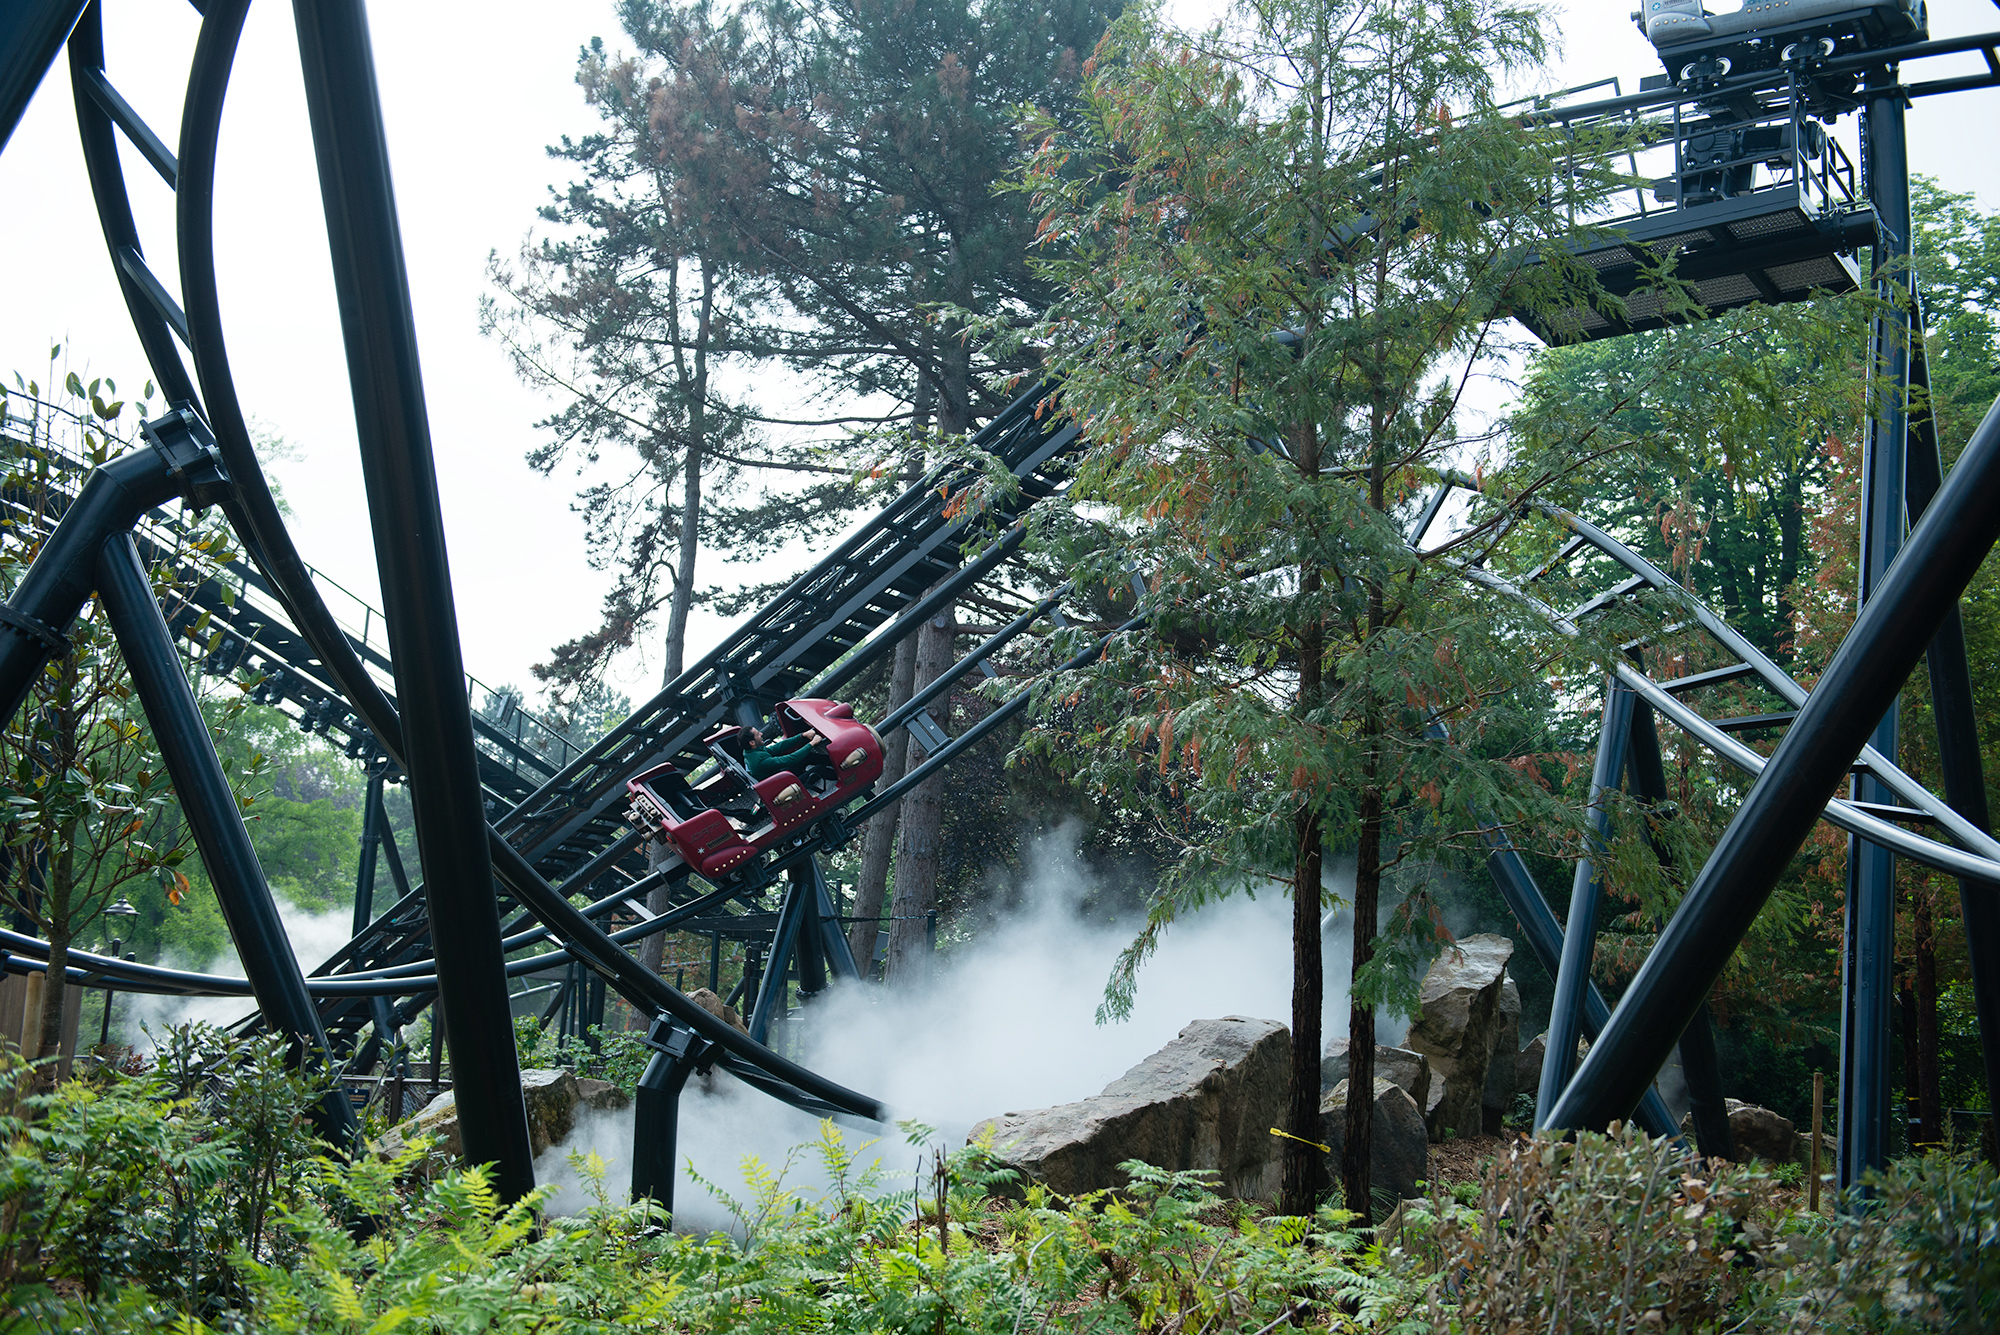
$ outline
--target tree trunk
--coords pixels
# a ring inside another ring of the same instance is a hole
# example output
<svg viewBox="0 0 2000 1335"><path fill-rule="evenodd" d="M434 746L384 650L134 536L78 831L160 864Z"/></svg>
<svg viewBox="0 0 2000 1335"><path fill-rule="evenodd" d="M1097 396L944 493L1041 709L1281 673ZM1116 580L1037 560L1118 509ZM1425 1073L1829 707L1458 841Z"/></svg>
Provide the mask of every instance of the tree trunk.
<svg viewBox="0 0 2000 1335"><path fill-rule="evenodd" d="M927 978L931 961L926 916L935 911L939 849L943 810L943 775L933 775L904 797L896 857L886 981L899 987L918 983ZM955 613L949 605L928 619L918 631L913 680L913 693L937 679L952 665L955 634ZM930 710L941 727L949 725L948 694ZM910 765L920 764L928 756L919 743L910 741Z"/></svg>
<svg viewBox="0 0 2000 1335"><path fill-rule="evenodd" d="M1327 1177L1326 1153L1318 1148L1324 976L1320 922L1323 848L1317 791L1302 792L1295 822L1291 1058L1287 1094L1290 1138L1285 1139L1280 1208L1289 1215L1309 1215L1317 1208ZM1299 573L1299 597L1307 615L1299 630L1297 711L1303 728L1311 730L1310 714L1320 706L1324 691L1324 631L1315 606L1322 589L1322 575L1316 560L1303 561ZM1316 479L1319 469L1317 432L1310 423L1294 432L1297 466L1306 479Z"/></svg>
<svg viewBox="0 0 2000 1335"><path fill-rule="evenodd" d="M702 451L691 445L686 454L684 477L684 496L678 540L677 564L668 620L663 685L670 684L683 673L687 624L690 616L696 568L701 481Z"/></svg>
<svg viewBox="0 0 2000 1335"><path fill-rule="evenodd" d="M1375 1014L1372 1006L1363 1003L1354 981L1372 958L1378 929L1382 808L1380 794L1372 790L1363 794L1360 804L1361 826L1353 907L1353 968L1350 980L1349 1049L1349 1094L1347 1099L1342 1181L1346 1208L1357 1213L1359 1227L1373 1225L1371 1164Z"/></svg>
<svg viewBox="0 0 2000 1335"><path fill-rule="evenodd" d="M1281 1211L1289 1215L1309 1215L1316 1209L1326 1181L1326 1154L1318 1148L1324 978L1320 931L1323 852L1320 822L1316 809L1309 803L1301 808L1295 823L1298 844L1295 856L1292 930L1293 978L1291 1013L1292 1044L1287 1096L1290 1138L1283 1140Z"/></svg>
<svg viewBox="0 0 2000 1335"><path fill-rule="evenodd" d="M662 973L664 960L666 932L656 932L642 940L638 958L643 967L656 975ZM662 883L647 894L646 905L650 914L657 915L673 907L673 891L668 885Z"/></svg>
<svg viewBox="0 0 2000 1335"><path fill-rule="evenodd" d="M1897 1027L1903 1061L1903 1079L1904 1099L1891 1106L1892 1125L1900 1130L1913 1150L1915 1145L1910 1135L1909 1108L1919 1100L1920 1077L1916 1038L1916 1004L1910 971L1899 964L1896 969ZM1891 1152L1897 1149L1892 1141Z"/></svg>
<svg viewBox="0 0 2000 1335"><path fill-rule="evenodd" d="M864 837L863 860L857 883L853 922L849 931L850 950L864 979L869 976L877 952L882 922L878 920L884 912L889 874L898 836L903 803L898 803L873 818ZM912 485L922 477L921 460L936 404L936 384L923 366L919 367L913 403L910 457L903 474ZM889 712L893 713L913 695L919 634L910 632L894 648L890 678ZM909 733L903 729L884 742L884 769L879 783L885 788L905 775L909 753ZM933 335L927 327L922 344L927 360L933 347Z"/></svg>
<svg viewBox="0 0 2000 1335"><path fill-rule="evenodd" d="M684 671L686 629L692 602L699 535L701 471L705 463L706 427L707 353L712 331L717 277L713 265L705 258L700 262L703 287L691 364L677 337L675 360L680 390L687 402L689 437L683 464L684 491L678 536L677 564L669 611L663 685L672 684ZM678 337L679 324L676 301L675 333Z"/></svg>
<svg viewBox="0 0 2000 1335"><path fill-rule="evenodd" d="M1342 1182L1345 1207L1356 1214L1358 1227L1371 1227L1374 1223L1371 1174L1375 1014L1373 1007L1362 1000L1361 974L1373 958L1378 930L1383 806L1377 748L1384 725L1378 699L1368 696L1361 711L1362 787L1358 803L1359 825L1349 995L1349 1088L1343 1149ZM1375 511L1385 511L1385 475L1382 445L1385 415L1379 402L1373 416L1374 457L1370 469L1370 502ZM1364 649L1372 648L1384 625L1383 592L1379 583L1369 584Z"/></svg>
<svg viewBox="0 0 2000 1335"><path fill-rule="evenodd" d="M40 1014L36 1019L38 1036L33 1046L37 1057L44 1059L58 1058L61 1052L67 1000L66 972L72 937L66 923L51 925L48 936L50 947L49 963L40 997ZM56 1066L45 1068L39 1084L54 1084Z"/></svg>
<svg viewBox="0 0 2000 1335"><path fill-rule="evenodd" d="M901 802L876 815L867 826L849 936L850 949L864 978L869 975L878 946L880 921L891 861L896 842ZM891 714L913 694L919 633L911 633L896 645L893 657L888 707ZM884 768L879 782L885 789L900 779L906 771L910 738L907 730L900 730L884 741Z"/></svg>

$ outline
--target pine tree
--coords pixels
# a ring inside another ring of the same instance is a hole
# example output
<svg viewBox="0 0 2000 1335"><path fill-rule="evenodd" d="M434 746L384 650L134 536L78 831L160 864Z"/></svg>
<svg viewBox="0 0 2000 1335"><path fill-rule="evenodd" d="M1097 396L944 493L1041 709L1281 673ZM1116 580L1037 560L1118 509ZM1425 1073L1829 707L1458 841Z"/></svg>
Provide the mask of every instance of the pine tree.
<svg viewBox="0 0 2000 1335"><path fill-rule="evenodd" d="M542 473L572 462L580 475L615 458L611 480L589 480L577 497L595 566L616 572L596 629L560 646L536 670L564 702L590 693L612 655L634 645L663 609L666 623L660 643L663 684L683 673L689 614L700 601L732 614L743 600L696 588L698 554L706 548L734 561L757 560L794 538L822 536L859 498L852 465L809 431L847 425L851 419L800 420L761 413L741 389L771 347L758 322L769 293L758 272L702 215L710 194L750 167L722 153L702 155L718 128L704 119L717 105L688 91L688 78L725 83L757 67L742 25L711 24L708 8L694 5L676 15L685 30L699 35L700 60L677 81L662 80L641 58L614 59L596 42L582 56L577 80L604 123L600 132L549 150L581 173L540 215L554 233L525 243L516 265L488 261L497 294L483 302L482 327L504 343L520 376L563 402L540 426L550 437L527 458Z"/></svg>
<svg viewBox="0 0 2000 1335"><path fill-rule="evenodd" d="M758 334L761 349L798 369L825 392L874 396L894 406L881 420L907 426L886 436L890 449L921 454L936 439L960 436L1010 397L991 373L1024 370L1034 359L1018 349L999 359L966 337L960 312L1023 323L1044 308L1055 292L1024 260L1035 233L1025 200L993 189L1018 151L1014 107L1031 100L1062 108L1073 98L1084 56L1117 8L1103 0L1017 0L980 6L956 0L753 0L726 13L654 0L630 0L620 17L648 63L660 70L656 101L670 96L706 134L671 149L671 166L700 178L686 211L741 272L754 273L770 312ZM857 893L861 905L881 905L890 838L897 839L896 867L919 893L898 893L896 914L920 918L933 909L941 803L927 784L907 798L894 826L880 832ZM900 974L909 952L892 948L890 978ZM949 643L925 661L950 662Z"/></svg>
<svg viewBox="0 0 2000 1335"><path fill-rule="evenodd" d="M1529 257L1557 255L1610 179L1589 148L1495 111L1494 80L1542 59L1539 14L1498 3L1282 0L1242 9L1240 25L1186 38L1129 16L1093 58L1081 129L1042 119L1026 177L1054 251L1043 271L1065 293L1033 335L1064 382L1062 402L1093 442L1070 494L1103 507L1102 542L1072 556L1079 578L1113 587L1134 567L1150 581L1151 634L1114 641L1100 662L1053 685L1048 697L1065 705L1036 742L1090 784L1143 798L1131 758L1148 755L1161 796L1182 808L1188 845L1107 991L1110 1013L1129 1003L1139 965L1174 919L1215 897L1278 881L1294 899L1293 1051L1282 1198L1286 1211L1310 1211L1324 1180L1319 1140L1322 862L1328 850L1356 859L1348 1117L1340 1176L1347 1205L1368 1219L1375 1010L1413 1006L1415 964L1441 937L1423 889L1440 856L1475 844L1475 816L1574 828L1504 742L1547 705L1546 675L1565 649L1516 604L1469 586L1461 566L1498 540L1497 511L1475 510L1455 537L1412 551L1404 528L1438 468L1486 465L1490 495L1518 495L1575 466L1582 452L1545 451L1515 473L1461 426L1460 396L1498 350L1508 311L1552 301L1563 277ZM1387 886L1405 893L1391 923L1380 921Z"/></svg>

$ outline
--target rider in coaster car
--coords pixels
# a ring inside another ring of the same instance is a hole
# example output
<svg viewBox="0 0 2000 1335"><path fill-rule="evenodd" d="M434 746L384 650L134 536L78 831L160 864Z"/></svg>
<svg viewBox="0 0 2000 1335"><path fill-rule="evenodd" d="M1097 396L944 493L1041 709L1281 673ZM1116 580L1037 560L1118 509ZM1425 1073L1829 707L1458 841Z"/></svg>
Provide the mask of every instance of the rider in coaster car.
<svg viewBox="0 0 2000 1335"><path fill-rule="evenodd" d="M825 740L816 730L795 736L775 738L768 745L761 730L752 728L749 733L749 743L744 752L744 765L753 781L760 781L787 769L810 764L816 757L812 754L815 747L823 748Z"/></svg>

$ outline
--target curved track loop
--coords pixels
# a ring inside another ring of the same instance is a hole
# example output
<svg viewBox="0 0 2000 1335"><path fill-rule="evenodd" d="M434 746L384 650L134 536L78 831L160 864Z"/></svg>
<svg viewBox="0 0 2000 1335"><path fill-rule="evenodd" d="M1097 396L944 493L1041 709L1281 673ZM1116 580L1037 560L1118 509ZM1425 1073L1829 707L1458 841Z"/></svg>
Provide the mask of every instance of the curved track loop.
<svg viewBox="0 0 2000 1335"><path fill-rule="evenodd" d="M581 754L523 742L489 726L482 735L494 871L504 891L509 951L552 939L558 949L508 966L517 975L580 960L646 1013L666 1013L725 1050L724 1064L769 1093L812 1110L883 1116L874 1100L823 1080L727 1027L636 963L624 946L735 901L756 906L780 873L851 837L854 823L893 799L915 776L857 809L815 825L752 873L700 894L677 863L647 868L621 821L625 779L666 759L698 760L697 740L736 707L831 691L879 658L936 604L1005 569L1020 537L1007 527L1062 486L1062 456L1076 441L1041 386L1012 403L974 439L1010 469L1019 493L976 518L957 514L944 498L962 479L945 470L911 488L677 680ZM177 158L147 132L104 78L100 9L90 5L68 48L86 161L113 266L155 377L169 396L204 408L238 492L225 508L256 569L234 571L243 597L224 598L214 582L195 595L233 637L215 671L253 665L278 678L268 696L348 735L350 755L400 760L403 731L383 682L389 662L338 624L286 531L254 453L227 358L213 256L214 174L221 115L248 0L213 0L206 8L187 91ZM1557 561L1588 549L1611 558L1631 576L1567 614L1546 606L1531 591L1549 566L1514 580L1468 566L1466 577L1535 607L1562 629L1643 588L1666 594L1733 659L1727 666L1669 682L1620 664L1618 680L1728 763L1756 776L1773 764L1731 737L1732 728L1782 726L1813 712L1814 698L1721 619L1615 538L1573 515L1542 504L1531 508L1573 535ZM315 971L308 984L337 1047L382 1015L377 998L403 998L393 1018L407 1021L436 994L422 894L413 890ZM1986 887L2000 886L2000 844L1870 747L1857 760L1906 806L1888 807L1832 798L1820 815L1869 841ZM115 136L122 129L175 190L183 311L147 267L127 199ZM84 984L181 995L246 995L243 982L76 954L69 977ZM1610 1077L1614 1043L1602 1043L1557 1114L1593 1120L1651 1077L1644 1061ZM1788 704L1789 714L1709 721L1683 699L1708 684L1753 678ZM1033 607L958 667L953 679L1045 616L1060 623L1061 591ZM654 888L668 888L675 906L608 935L598 923ZM1561 942L1538 894L1522 904L1543 947ZM35 968L43 944L9 932L0 941L21 967ZM949 762L975 735L937 746L928 768ZM1936 825L1956 847L1899 828L1897 821ZM1415 543L1441 509L1448 482L1419 520ZM888 723L929 722L918 700ZM1027 702L1025 691L980 727L991 727ZM194 357L191 378L173 341L178 334ZM961 560L987 524L984 553ZM582 910L568 902L579 891L596 897Z"/></svg>
<svg viewBox="0 0 2000 1335"><path fill-rule="evenodd" d="M145 265L127 200L104 90L101 10L93 3L71 37L79 116L101 220L125 297L156 379L169 395L193 405L209 419L237 492L224 509L271 593L319 666L389 759L401 762L401 726L393 702L369 673L329 611L283 525L257 460L239 407L222 337L213 256L213 173L222 106L248 0L218 0L204 15L184 109L179 160L166 175L175 188L185 314ZM766 1091L810 1107L880 1118L884 1111L875 1100L822 1079L744 1037L644 970L548 884L539 870L493 833L495 872L577 956L612 980L649 1013L665 1012L730 1053L735 1062L754 1070ZM183 336L193 354L204 399L197 395L168 333ZM137 141L151 135L133 116L115 123Z"/></svg>

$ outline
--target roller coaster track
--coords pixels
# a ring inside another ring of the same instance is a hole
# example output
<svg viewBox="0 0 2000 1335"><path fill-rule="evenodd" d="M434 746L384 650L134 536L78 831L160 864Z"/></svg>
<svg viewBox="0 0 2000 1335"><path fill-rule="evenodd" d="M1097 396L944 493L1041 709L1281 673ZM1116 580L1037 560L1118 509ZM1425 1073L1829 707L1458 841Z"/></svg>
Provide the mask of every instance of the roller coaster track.
<svg viewBox="0 0 2000 1335"><path fill-rule="evenodd" d="M1567 930L1559 929L1503 837L1489 838L1498 877L1559 987L1539 1116L1559 1127L1596 1126L1633 1108L1737 943L1809 824L1823 815L1864 842L1958 875L1964 892L1988 1067L2000 1080L2000 993L1991 974L2000 927L1988 897L2000 874L1976 763L1947 803L1930 794L1866 741L1932 637L1954 632L1957 594L2000 532L2000 413L1990 417L1945 482L1935 449L1893 393L1871 393L1870 478L1878 452L1900 476L1904 432L1929 495L1912 472L1908 547L1895 557L1903 513L1869 511L1868 599L1847 643L1810 694L1623 545L1579 518L1537 506L1533 518L1568 528L1562 559L1593 548L1629 573L1569 613L1541 605L1534 589L1547 567L1515 578L1468 567L1466 577L1531 604L1562 630L1643 589L1671 596L1729 657L1724 666L1668 682L1622 664L1609 682L1596 785L1617 784L1626 747L1642 751L1656 712L1758 781L1616 1011L1588 1000L1594 880L1583 862ZM695 666L599 741L573 754L518 715L474 724L473 748L488 819L440 823L436 886L471 921L492 907L451 849L491 858L510 953L553 939L555 952L504 966L517 974L573 957L660 1020L673 1060L713 1060L798 1107L881 1116L881 1106L744 1039L638 966L620 946L738 902L755 907L784 873L792 878L775 915L779 954L813 911L817 856L1028 704L1025 688L955 740L924 713L927 701L1036 623L1060 623L1063 589L1043 597L880 727L908 727L925 741L926 763L850 810L831 814L731 880L698 895L677 863L646 866L622 821L625 779L666 759L699 760L698 739L716 724L791 696L834 693L940 605L1006 570L1027 508L1061 491L1063 452L1075 442L1040 387L1010 405L974 439L1013 475L1019 491L977 515L959 510L970 476L947 469L912 487ZM86 164L118 280L155 377L170 402L198 406L226 483L219 500L249 559L199 586L175 620L185 634L203 617L205 667L259 672L263 697L343 741L355 757L402 756L436 804L463 804L473 785L405 732L450 740L457 646L431 643L391 664L367 633L339 623L286 533L249 441L222 338L213 249L213 177L221 108L248 0L209 0L203 14L176 154L107 80L97 6L34 0L0 47L0 132L7 132L65 35ZM303 0L296 6L366 466L435 487L364 20L349 0ZM350 1052L365 1024L390 1027L438 991L452 956L453 1039L491 1058L488 1074L512 1066L511 1036L483 1002L480 952L432 934L424 895L413 890L313 973L291 1033L322 1025L335 1052ZM1866 1100L1885 1089L1883 984L1894 923L1882 876L1874 872L1854 903L1871 903L1849 959L1878 995L1849 994L1857 1055L1842 1070L1863 1094L1841 1100L1844 1121L1843 1180L1881 1159L1881 1115ZM1909 97L1988 85L2000 74L1901 85L1900 63L1977 48L1997 72L1993 36L1854 54L1756 77L1782 82L1794 121L1813 76L1848 77L1841 109L1865 108L1875 149L1902 152L1901 107ZM125 193L119 134L176 194L180 300L148 265ZM408 579L382 585L411 608L451 610L443 549L415 543L381 559ZM1707 101L1764 87L1719 82L1691 64L1680 87L1561 111L1569 121ZM141 990L237 993L237 983L79 956L71 977ZM1908 232L1906 172L1899 156L1872 171L1870 224L1899 245ZM1784 706L1761 715L1708 719L1685 702L1712 685L1754 679ZM1713 264L1758 262L1733 290L1791 299L1731 225L1712 232ZM1921 315L1900 331L1886 302L1876 318L1880 359L1896 376L1894 345L1922 348ZM407 534L386 517L422 518L405 488L370 488L377 533ZM510 1190L522 1190L525 1127L481 1124L488 1150L514 1157ZM1572 1079L1556 1025L1602 1029L1602 1039ZM1854 768L1896 801L1824 799L1839 775ZM609 935L602 928L659 887L673 904ZM1752 728L1787 732L1768 760L1733 738ZM401 715L386 686L395 679L433 706ZM7 932L0 944L32 960L40 944ZM1907 823L1942 828L1952 845L1901 829ZM1670 231L1700 221L1676 209L1657 221ZM1966 667L1962 637L1940 660Z"/></svg>
<svg viewBox="0 0 2000 1335"><path fill-rule="evenodd" d="M908 488L677 679L586 749L523 709L505 724L476 716L482 776L499 830L567 893L591 895L598 916L627 910L628 901L665 881L688 903L714 897L688 890L685 869L648 867L623 819L626 779L671 757L691 768L707 757L698 742L743 699L760 705L835 688L872 666L920 619L910 613L987 586L996 607L1019 597L1005 582L1020 535L1016 524L1031 506L1061 490L1064 456L1078 437L1041 388L1021 395L972 438L1007 468L1018 486L1001 507L972 513L955 513L952 498L969 480L963 469L940 468ZM253 696L340 743L350 758L372 763L380 754L373 736L349 708L317 654L288 620L260 573L239 559L191 583L182 605L167 618L204 672L227 677L249 673ZM312 971L314 981L428 975L429 923L420 887L393 904L361 934ZM373 1015L368 997L323 990L321 1016L336 1051L347 1051ZM172 561L188 536L184 519L162 508L150 515L141 546L154 559ZM362 625L344 629L353 650L388 690L388 660L365 629L380 615L356 599ZM502 889L503 911L516 917L509 940L524 946L540 938ZM755 904L771 876L735 880L731 897ZM926 728L934 750L941 735L920 706L894 723ZM847 833L838 826L806 832L794 845L831 843ZM984 539L984 555L965 562L960 545ZM68 497L52 492L47 519L60 518ZM405 1021L429 999L417 983ZM768 912L747 928L746 936L765 934ZM526 962L518 972L549 967L545 956ZM80 478L83 465L70 460L62 472Z"/></svg>

